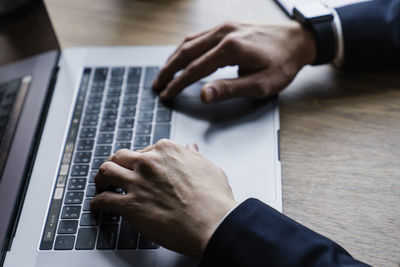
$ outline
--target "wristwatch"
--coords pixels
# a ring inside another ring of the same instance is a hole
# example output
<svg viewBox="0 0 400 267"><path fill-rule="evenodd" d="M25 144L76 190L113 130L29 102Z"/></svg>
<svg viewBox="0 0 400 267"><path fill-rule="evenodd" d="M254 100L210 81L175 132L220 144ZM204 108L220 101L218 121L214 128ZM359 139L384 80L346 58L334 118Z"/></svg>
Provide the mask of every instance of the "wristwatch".
<svg viewBox="0 0 400 267"><path fill-rule="evenodd" d="M317 53L317 57L315 61L312 65L317 65L332 62L335 56L335 35L333 22L334 14L327 6L322 3L318 1L312 1L298 4L294 6L293 12L294 18L306 27L307 27L314 33L316 41Z"/></svg>

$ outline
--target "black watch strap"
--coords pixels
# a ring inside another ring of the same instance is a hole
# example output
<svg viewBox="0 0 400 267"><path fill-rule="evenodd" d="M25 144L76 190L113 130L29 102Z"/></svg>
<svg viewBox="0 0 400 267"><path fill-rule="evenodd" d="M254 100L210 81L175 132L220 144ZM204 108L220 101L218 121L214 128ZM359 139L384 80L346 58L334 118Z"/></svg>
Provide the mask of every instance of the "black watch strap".
<svg viewBox="0 0 400 267"><path fill-rule="evenodd" d="M323 21L305 25L312 30L315 36L317 51L317 56L315 62L312 63L312 65L316 65L328 63L332 62L335 56L335 36L332 24L332 21Z"/></svg>
<svg viewBox="0 0 400 267"><path fill-rule="evenodd" d="M293 15L295 19L311 30L314 34L316 42L317 52L316 60L311 65L316 65L328 63L332 62L335 56L336 48L335 41L335 34L333 24L333 19L334 19L332 11L325 5L318 1L312 1L297 5L293 8Z"/></svg>

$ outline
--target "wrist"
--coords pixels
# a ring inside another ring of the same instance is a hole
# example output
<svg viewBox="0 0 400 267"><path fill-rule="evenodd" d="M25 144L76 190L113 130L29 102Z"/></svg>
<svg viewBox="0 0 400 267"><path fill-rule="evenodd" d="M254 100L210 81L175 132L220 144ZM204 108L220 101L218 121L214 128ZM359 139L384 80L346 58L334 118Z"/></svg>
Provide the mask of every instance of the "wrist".
<svg viewBox="0 0 400 267"><path fill-rule="evenodd" d="M207 229L204 233L203 237L200 242L200 250L202 255L204 252L212 236L224 219L240 204L233 199L231 199L220 203L222 204L215 206L214 212L210 213L210 219L208 224Z"/></svg>
<svg viewBox="0 0 400 267"><path fill-rule="evenodd" d="M305 27L298 22L294 22L294 29L299 37L299 49L298 60L300 67L311 64L316 61L317 53L317 48L315 36L313 32L309 29Z"/></svg>

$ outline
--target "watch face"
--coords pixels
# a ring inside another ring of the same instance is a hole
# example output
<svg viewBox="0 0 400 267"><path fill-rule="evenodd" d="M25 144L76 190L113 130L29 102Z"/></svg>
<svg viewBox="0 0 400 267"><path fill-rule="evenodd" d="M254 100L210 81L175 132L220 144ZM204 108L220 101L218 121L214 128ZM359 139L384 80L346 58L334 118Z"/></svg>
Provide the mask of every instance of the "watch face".
<svg viewBox="0 0 400 267"><path fill-rule="evenodd" d="M311 2L302 3L298 5L295 6L295 9L300 13L304 20L312 20L324 18L332 18L332 13L330 9L325 6L325 5L318 1L309 1Z"/></svg>

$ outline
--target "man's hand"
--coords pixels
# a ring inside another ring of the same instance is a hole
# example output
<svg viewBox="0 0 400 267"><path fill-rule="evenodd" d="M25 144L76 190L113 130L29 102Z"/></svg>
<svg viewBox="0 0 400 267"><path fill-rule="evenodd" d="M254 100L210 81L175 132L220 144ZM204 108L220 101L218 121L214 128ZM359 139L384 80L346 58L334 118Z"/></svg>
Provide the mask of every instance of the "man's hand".
<svg viewBox="0 0 400 267"><path fill-rule="evenodd" d="M102 192L91 201L91 208L95 210L103 210L121 215L139 232L163 246L178 252L194 256L201 255L220 221L236 204L226 177L223 171L204 158L197 150L197 145L193 144L189 145L185 148L169 140L161 140L156 144L141 151L120 150L110 157L100 168L95 180L98 192ZM120 187L125 191L125 195L104 191L111 186Z"/></svg>
<svg viewBox="0 0 400 267"><path fill-rule="evenodd" d="M316 46L313 34L296 22L292 22L288 24L275 26L250 24L228 23L202 33L188 37L184 41L169 59L160 72L153 84L155 90L161 92L161 98L170 99L179 93L186 87L198 80L212 73L221 67L238 65L239 69L239 78L235 79L214 81L205 85L201 92L201 98L203 102L208 103L235 97L263 98L277 93L287 86L294 78L298 71L304 66L313 62L316 56ZM183 69L182 74L174 78L175 73Z"/></svg>

